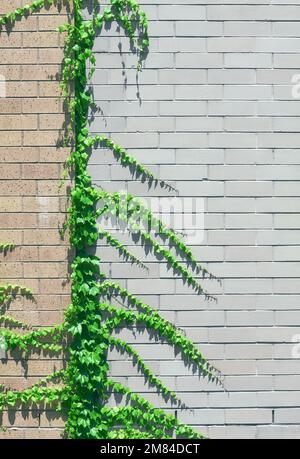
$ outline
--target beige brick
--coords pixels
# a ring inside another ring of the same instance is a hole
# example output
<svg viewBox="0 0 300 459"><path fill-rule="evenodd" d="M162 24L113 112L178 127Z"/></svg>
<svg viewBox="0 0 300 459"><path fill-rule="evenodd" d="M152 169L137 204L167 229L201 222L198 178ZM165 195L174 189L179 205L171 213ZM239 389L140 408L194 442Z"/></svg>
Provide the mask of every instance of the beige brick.
<svg viewBox="0 0 300 459"><path fill-rule="evenodd" d="M24 439L24 434L25 430L24 429L16 428L7 428L7 429L1 432L0 433L0 439L3 440L17 440ZM30 429L30 431L33 430L35 429Z"/></svg>
<svg viewBox="0 0 300 459"><path fill-rule="evenodd" d="M22 6L23 0L6 0L5 2L1 3L0 10L0 15L3 15L9 13Z"/></svg>
<svg viewBox="0 0 300 459"><path fill-rule="evenodd" d="M24 263L24 272L27 277L40 278L40 279L47 278L61 278L65 276L68 270L68 266L67 263L57 262L47 262L41 263ZM0 272L1 274L1 269Z"/></svg>
<svg viewBox="0 0 300 459"><path fill-rule="evenodd" d="M17 181L0 180L0 196L25 196L29 195L31 196L36 194L36 181L19 180Z"/></svg>
<svg viewBox="0 0 300 459"><path fill-rule="evenodd" d="M39 212L44 213L59 212L60 208L60 204L59 199L58 197L24 197L23 200L23 211L26 212ZM0 201L0 210L1 208L1 199Z"/></svg>
<svg viewBox="0 0 300 459"><path fill-rule="evenodd" d="M47 327L58 324L62 323L64 318L64 312L65 311L62 310L58 311L42 311L38 313L38 325L40 326Z"/></svg>
<svg viewBox="0 0 300 459"><path fill-rule="evenodd" d="M40 311L43 310L50 311L48 310L55 311L62 311L69 305L70 301L69 297L56 294L52 293L46 295L42 293L35 296L35 303L36 309ZM33 309L33 304L25 300L24 304L23 309Z"/></svg>
<svg viewBox="0 0 300 459"><path fill-rule="evenodd" d="M61 25L69 22L68 17L68 16L62 13L61 15L52 16L50 15L43 16L39 16L38 21L39 19L39 30L47 30L53 31L55 30Z"/></svg>
<svg viewBox="0 0 300 459"><path fill-rule="evenodd" d="M19 131L0 131L0 144L1 146L20 145L21 147L22 143L22 133Z"/></svg>
<svg viewBox="0 0 300 459"><path fill-rule="evenodd" d="M39 125L40 129L61 129L64 125L66 117L64 115L50 114L39 115Z"/></svg>
<svg viewBox="0 0 300 459"><path fill-rule="evenodd" d="M30 412L26 410L26 412L14 411L11 410L10 412L5 411L3 414L3 418L2 423L4 427L8 426L21 427L38 427L39 425L39 416L37 412Z"/></svg>
<svg viewBox="0 0 300 459"><path fill-rule="evenodd" d="M28 130L37 129L37 124L38 118L37 120L37 115L1 115L0 118L0 130L6 130L10 129L15 130Z"/></svg>
<svg viewBox="0 0 300 459"><path fill-rule="evenodd" d="M33 99L29 98L29 99L24 98L22 101L22 113L38 113L36 114L44 113L63 113L63 101L51 98L39 99Z"/></svg>
<svg viewBox="0 0 300 459"><path fill-rule="evenodd" d="M32 290L34 295L37 293L38 293L39 283L38 285L38 280L34 279L22 278L22 281L20 281L20 278L9 278L1 279L0 277L0 283L6 283L17 284L15 283L21 284L22 282L22 286L26 286L28 288Z"/></svg>
<svg viewBox="0 0 300 459"><path fill-rule="evenodd" d="M8 180L13 179L19 179L21 175L21 166L18 164L2 164L1 167L1 173L2 179Z"/></svg>
<svg viewBox="0 0 300 459"><path fill-rule="evenodd" d="M4 34L6 33L0 35L0 48L18 48L22 47L22 37L21 33L15 32L13 32L9 34Z"/></svg>
<svg viewBox="0 0 300 459"><path fill-rule="evenodd" d="M36 31L37 29L38 24L37 17L35 16L30 16L25 19L19 20L21 21L16 21L14 25L14 32L24 31L29 32ZM6 30L4 27L4 31Z"/></svg>
<svg viewBox="0 0 300 459"><path fill-rule="evenodd" d="M33 327L46 327L58 324L63 321L63 311L25 311L20 310L16 311L11 311L10 315L14 318ZM49 356L47 354L43 355L37 350L30 353L30 359L36 359L34 360L45 359L49 359ZM12 352L12 359L21 358L22 356L22 352L17 350ZM59 355L55 354L56 358L60 357ZM17 354L21 352L20 356Z"/></svg>
<svg viewBox="0 0 300 459"><path fill-rule="evenodd" d="M39 247L39 260L42 261L66 261L68 258L69 249L66 247L52 247L42 246L44 247Z"/></svg>
<svg viewBox="0 0 300 459"><path fill-rule="evenodd" d="M0 108L0 112L1 114L20 113L22 110L22 100L20 99L1 99Z"/></svg>
<svg viewBox="0 0 300 459"><path fill-rule="evenodd" d="M0 364L0 369L1 377L6 376L14 376L14 377L23 375L22 374L22 368L20 364L14 361L2 361L1 359Z"/></svg>
<svg viewBox="0 0 300 459"><path fill-rule="evenodd" d="M11 147L0 147L0 162L11 163L20 163L37 162L39 159L39 148L35 146L36 147L17 147L19 148Z"/></svg>
<svg viewBox="0 0 300 459"><path fill-rule="evenodd" d="M15 49L13 53L12 53L10 49L5 49L1 50L1 63L4 64L25 64L23 63L33 64L37 62L38 54L37 49Z"/></svg>
<svg viewBox="0 0 300 459"><path fill-rule="evenodd" d="M47 81L52 80L56 80L60 81L59 76L61 72L61 66L57 65L49 65L45 64L43 65L23 65L20 71L22 80L36 80L41 81L45 80Z"/></svg>
<svg viewBox="0 0 300 459"><path fill-rule="evenodd" d="M61 187L61 181L55 180L44 180L38 182L38 195L41 196L55 196L62 195L66 194L68 183L67 182L63 185Z"/></svg>
<svg viewBox="0 0 300 459"><path fill-rule="evenodd" d="M37 224L37 219L36 215L28 214L12 213L10 214L0 214L0 227L4 229L5 228L10 228L12 229L17 228L21 229L22 228L36 228Z"/></svg>
<svg viewBox="0 0 300 459"><path fill-rule="evenodd" d="M40 147L40 161L43 162L64 163L69 156L70 154L70 149L68 148L45 147L44 147Z"/></svg>
<svg viewBox="0 0 300 459"><path fill-rule="evenodd" d="M44 293L44 294L49 293L54 294L52 293L59 294L69 294L70 292L70 283L65 279L41 279L40 282L40 291Z"/></svg>
<svg viewBox="0 0 300 459"><path fill-rule="evenodd" d="M0 240L2 241L6 241L6 243L9 243L19 245L22 243L23 239L23 232L19 230L8 230L2 229L0 226Z"/></svg>
<svg viewBox="0 0 300 459"><path fill-rule="evenodd" d="M4 261L9 262L14 261L18 261L20 262L25 261L30 261L37 260L38 258L38 248L36 247L28 247L18 246L13 249L13 250L6 253L7 254L0 253L0 264Z"/></svg>
<svg viewBox="0 0 300 459"><path fill-rule="evenodd" d="M23 36L23 46L29 48L33 47L34 48L42 48L57 47L59 43L58 42L58 32L47 32L43 31L45 32L35 32L31 34L24 33Z"/></svg>
<svg viewBox="0 0 300 459"><path fill-rule="evenodd" d="M63 368L63 362L60 360L56 360L55 358L51 358L51 360L36 360L27 361L28 365L28 376L42 376L40 377L46 376L54 372L54 371L58 371Z"/></svg>
<svg viewBox="0 0 300 459"><path fill-rule="evenodd" d="M25 230L24 233L24 244L27 245L64 245L57 230L39 230L31 231ZM26 215L27 217L31 217L30 215ZM36 226L36 219L35 221L35 228Z"/></svg>
<svg viewBox="0 0 300 459"><path fill-rule="evenodd" d="M59 177L58 168L57 164L26 164L22 165L22 177L25 179L48 179L52 178L56 179Z"/></svg>
<svg viewBox="0 0 300 459"><path fill-rule="evenodd" d="M10 263L2 262L0 265L0 275L3 279L8 278L15 277L13 278L18 278L22 277L23 273L22 265L19 263Z"/></svg>
<svg viewBox="0 0 300 459"><path fill-rule="evenodd" d="M28 131L24 132L24 144L25 146L44 145L50 145L48 146L54 145L58 142L59 138L59 133L55 131Z"/></svg>
<svg viewBox="0 0 300 459"><path fill-rule="evenodd" d="M40 426L43 427L64 427L65 422L65 418L61 415L58 414L54 412L48 412L46 413L41 413L40 420Z"/></svg>
<svg viewBox="0 0 300 459"><path fill-rule="evenodd" d="M14 197L15 198L7 197L0 197L0 213L7 212L20 212L22 209L22 198Z"/></svg>
<svg viewBox="0 0 300 459"><path fill-rule="evenodd" d="M36 440L51 439L61 439L63 435L64 431L62 428L42 428L36 429L32 428L34 429L22 429L23 437L25 440L30 439Z"/></svg>
<svg viewBox="0 0 300 459"><path fill-rule="evenodd" d="M53 64L61 64L64 56L63 49L51 48L46 48L48 49L42 48L44 49L39 49L39 61L40 63Z"/></svg>
<svg viewBox="0 0 300 459"><path fill-rule="evenodd" d="M59 84L56 82L46 81L48 82L39 82L39 96L42 97L59 97L61 94L61 90Z"/></svg>
<svg viewBox="0 0 300 459"><path fill-rule="evenodd" d="M28 388L35 384L37 382L37 378L28 378L17 376L10 376L6 377L0 378L2 384L6 385L5 386L10 388L14 390L23 390ZM8 356L10 356L10 353L8 353Z"/></svg>
<svg viewBox="0 0 300 459"><path fill-rule="evenodd" d="M21 78L21 65L1 65L1 62L0 64L0 74L4 76L6 79L7 80L20 80Z"/></svg>
<svg viewBox="0 0 300 459"><path fill-rule="evenodd" d="M43 229L56 229L61 228L65 221L65 215L61 212L59 213L40 213L37 215L38 221L38 228Z"/></svg>
<svg viewBox="0 0 300 459"><path fill-rule="evenodd" d="M22 82L21 84L18 82L7 82L6 85L6 97L37 97L38 95L38 83L36 82Z"/></svg>

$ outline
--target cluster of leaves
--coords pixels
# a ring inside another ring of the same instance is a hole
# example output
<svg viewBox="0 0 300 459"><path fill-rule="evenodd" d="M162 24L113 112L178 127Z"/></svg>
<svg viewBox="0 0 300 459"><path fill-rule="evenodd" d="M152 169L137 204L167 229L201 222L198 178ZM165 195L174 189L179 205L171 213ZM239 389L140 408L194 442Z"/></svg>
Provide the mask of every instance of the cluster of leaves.
<svg viewBox="0 0 300 459"><path fill-rule="evenodd" d="M31 289L21 286L14 284L8 284L4 285L0 285L0 306L7 302L11 301L13 299L18 295L31 299L33 298L33 293Z"/></svg>
<svg viewBox="0 0 300 459"><path fill-rule="evenodd" d="M23 7L19 8L12 12L5 15L1 18L0 19L0 26L7 25L12 25L15 21L27 16L38 11L42 8L46 6L50 6L55 3L56 3L56 0L37 0L30 4L27 4Z"/></svg>
<svg viewBox="0 0 300 459"><path fill-rule="evenodd" d="M15 247L15 245L11 243L0 243L0 253L4 253L5 254L10 251L12 251Z"/></svg>
<svg viewBox="0 0 300 459"><path fill-rule="evenodd" d="M134 231L138 231L142 241L152 247L155 254L163 258L172 269L199 293L207 295L195 277L211 278L210 274L199 264L178 234L168 228L133 196L127 195L125 199L118 193L109 193L94 187L87 169L91 147L99 146L111 150L121 164L140 175L150 183L159 183L170 190L175 190L171 186L158 179L134 158L109 138L103 136L89 137L88 114L94 103L88 89L88 80L95 68L94 41L101 29L115 21L122 26L138 54L138 71L147 52L149 43L147 18L135 0L110 0L110 4L100 15L97 0L91 20L84 20L82 12L83 0L72 0L74 21L61 27L59 31L66 32L65 50L62 77L62 95L67 102L71 120L66 139L73 147L68 163L75 176L68 222L71 244L76 250L76 256L72 264L72 302L66 311L63 325L20 333L3 328L1 332L8 350L16 348L28 354L33 349L60 353L68 345L68 362L65 370L51 375L32 387L21 392L4 389L0 396L0 407L15 406L19 403L46 403L67 413L66 434L67 438L171 438L175 435L179 437L202 438L200 434L189 427L180 423L174 416L156 408L142 397L109 378L108 352L111 347L115 347L129 356L135 361L139 370L160 393L178 403L175 393L169 390L150 369L132 346L113 335L121 327L141 326L153 330L163 339L180 350L185 358L198 367L203 375L215 381L219 380L218 371L210 365L191 341L171 323L165 320L159 313L116 283L107 280L101 271L100 258L89 254L99 237L105 237L108 244L116 248L125 259L144 268L144 264L119 241L108 232L99 229L98 220L100 216L111 212L127 222ZM55 0L39 0L1 18L0 25L8 24L39 9L45 5L56 4ZM30 291L16 286L5 286L0 289L0 302L15 294L29 295ZM128 401L126 406L110 407L108 401L111 393L122 394ZM162 239L162 244L136 224L139 219L151 225ZM3 322L19 327L23 325L5 316ZM174 248L184 261L179 262L170 249ZM121 301L119 307L113 306L111 300ZM169 250L163 243L167 241L171 245Z"/></svg>

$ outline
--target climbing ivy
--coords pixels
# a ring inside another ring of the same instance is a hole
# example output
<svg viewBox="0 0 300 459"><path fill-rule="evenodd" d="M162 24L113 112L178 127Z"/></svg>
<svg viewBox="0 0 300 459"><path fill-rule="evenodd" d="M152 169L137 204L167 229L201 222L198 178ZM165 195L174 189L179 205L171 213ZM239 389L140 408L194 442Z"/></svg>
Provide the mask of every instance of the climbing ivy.
<svg viewBox="0 0 300 459"><path fill-rule="evenodd" d="M66 309L64 322L60 325L19 333L10 329L29 327L5 315L1 316L1 323L11 328L1 328L1 334L5 341L7 350L18 349L28 355L33 349L59 354L67 348L68 356L66 369L52 374L25 391L15 391L4 388L0 395L0 408L14 407L18 404L46 403L67 414L65 436L71 439L145 438L169 438L176 437L203 438L200 434L189 427L180 423L174 416L156 408L142 397L109 378L108 350L113 346L130 356L137 364L137 368L160 393L181 405L174 392L170 391L148 367L133 346L114 336L113 332L122 327L141 326L152 329L162 338L181 351L184 357L197 366L203 375L214 381L219 381L219 373L184 334L153 309L116 283L107 279L101 271L100 259L89 252L101 236L127 260L147 269L124 245L109 233L98 226L99 217L110 213L125 221L133 232L139 234L141 241L151 247L155 254L163 257L171 268L198 293L210 298L195 277L214 278L197 261L180 236L161 222L132 195L123 196L120 192L110 193L94 186L87 170L91 149L96 146L110 150L117 161L148 182L175 192L171 185L157 178L125 150L109 138L102 136L90 137L88 126L89 111L96 108L88 87L88 82L95 69L94 41L103 28L115 21L123 28L137 54L137 71L141 70L143 60L147 54L149 42L147 17L135 0L110 0L109 5L100 13L98 0L94 2L95 6L90 19L83 19L83 0L72 0L73 21L59 28L60 32L66 32L61 87L70 115L70 123L67 129L65 143L73 147L66 166L75 174L67 223L64 228L69 230L71 247L75 248L76 254L72 264L72 286L71 305ZM18 20L51 5L58 5L60 0L38 0L0 18L0 26L10 28ZM26 288L14 285L0 286L0 304L4 305L17 295L32 297L32 292ZM124 395L129 402L126 406L111 408L107 402L112 392ZM143 221L155 230L162 243L138 225L136 221ZM0 251L6 252L15 248L9 244L0 244ZM119 306L112 305L110 300L118 300ZM175 248L178 256L173 255L171 248ZM168 241L170 250L163 244Z"/></svg>

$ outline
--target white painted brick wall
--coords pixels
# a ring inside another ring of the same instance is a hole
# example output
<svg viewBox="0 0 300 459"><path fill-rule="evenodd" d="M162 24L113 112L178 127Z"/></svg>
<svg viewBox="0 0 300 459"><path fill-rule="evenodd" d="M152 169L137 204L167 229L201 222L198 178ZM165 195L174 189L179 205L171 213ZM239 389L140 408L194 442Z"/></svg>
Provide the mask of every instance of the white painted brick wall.
<svg viewBox="0 0 300 459"><path fill-rule="evenodd" d="M136 85L135 58L130 52L127 39L122 38L115 25L96 40L97 68L93 82L94 96L102 111L91 124L91 132L107 132L162 178L176 185L183 197L203 198L205 202L205 231L203 243L193 246L197 258L223 279L223 283L205 282L206 288L219 299L217 303L208 303L198 297L151 255L146 256L141 248L131 243L130 249L149 264L149 274L119 262L117 253L100 242L98 251L106 271L160 310L165 317L176 322L223 373L226 391L198 377L168 345L150 341L147 333L123 330L121 336L133 343L152 369L175 391L192 410L178 414L179 418L214 438L300 438L300 360L292 358L293 336L300 333L300 263L300 214L299 196L300 158L299 101L292 98L291 80L300 67L300 0L174 0L140 0L149 16L151 41L149 57ZM165 191L151 189L135 180L113 160L111 152L95 151L91 159L91 170L94 180L109 189L125 189L143 197L167 195ZM112 351L112 374L133 388L148 393L149 399L159 405L172 408L155 395L127 358Z"/></svg>

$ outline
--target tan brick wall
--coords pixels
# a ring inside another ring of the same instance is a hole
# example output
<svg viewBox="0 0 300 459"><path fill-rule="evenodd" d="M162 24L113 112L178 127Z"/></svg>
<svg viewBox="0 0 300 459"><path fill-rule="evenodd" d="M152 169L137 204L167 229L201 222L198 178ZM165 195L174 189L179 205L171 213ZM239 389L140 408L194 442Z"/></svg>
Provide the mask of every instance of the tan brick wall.
<svg viewBox="0 0 300 459"><path fill-rule="evenodd" d="M60 239L58 230L65 218L66 198L66 187L59 191L59 183L64 161L68 154L67 150L56 147L64 119L62 102L57 99L59 88L57 80L63 55L62 40L55 28L68 20L67 10L52 8L16 23L12 31L0 34L0 75L4 75L7 81L5 98L0 98L0 242L11 242L17 245L16 250L6 256L0 255L0 284L11 282L33 288L36 302L17 300L10 305L9 311L10 315L35 327L47 326L61 322L64 308L69 302L68 261L68 243ZM28 359L14 351L6 360L0 360L0 382L12 388L21 389L31 385L63 365L58 356L31 354ZM31 412L23 411L4 413L3 424L8 430L0 434L0 438L54 438L60 436L63 422L50 411L45 412L37 410ZM0 16L26 3L21 0L5 0L0 3Z"/></svg>

